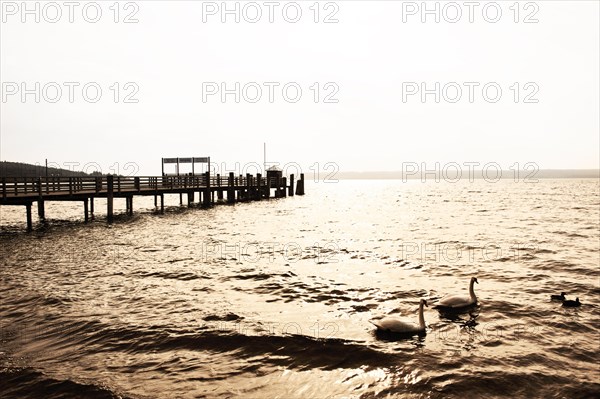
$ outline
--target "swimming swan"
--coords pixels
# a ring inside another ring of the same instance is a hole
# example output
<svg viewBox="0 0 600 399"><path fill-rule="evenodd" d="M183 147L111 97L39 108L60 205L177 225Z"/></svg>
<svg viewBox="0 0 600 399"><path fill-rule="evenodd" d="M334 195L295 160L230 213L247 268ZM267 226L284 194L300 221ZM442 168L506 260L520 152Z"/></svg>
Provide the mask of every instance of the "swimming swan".
<svg viewBox="0 0 600 399"><path fill-rule="evenodd" d="M470 281L469 292L470 296L466 296L456 295L446 297L440 300L440 302L434 308L441 309L447 309L445 310L458 309L468 307L477 304L477 298L474 292L474 283L478 283L477 277L472 277Z"/></svg>
<svg viewBox="0 0 600 399"><path fill-rule="evenodd" d="M421 299L419 309L419 325L413 323L404 321L394 317L386 317L382 319L376 320L370 320L369 322L376 326L378 330L387 331L395 333L414 333L425 332L426 327L423 314L424 306L428 306L425 299Z"/></svg>

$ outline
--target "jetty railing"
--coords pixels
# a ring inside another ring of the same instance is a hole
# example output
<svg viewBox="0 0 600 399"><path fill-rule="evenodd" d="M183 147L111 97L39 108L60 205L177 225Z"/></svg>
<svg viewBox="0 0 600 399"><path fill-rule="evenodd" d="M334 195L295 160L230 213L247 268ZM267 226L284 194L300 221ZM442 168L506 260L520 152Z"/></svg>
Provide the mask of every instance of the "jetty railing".
<svg viewBox="0 0 600 399"><path fill-rule="evenodd" d="M74 176L70 177L58 176L47 177L1 177L1 198L14 196L38 194L40 195L56 193L66 194L87 193L98 193L107 190L109 176ZM137 176L133 177L121 176L113 176L113 190L118 193L125 192L134 192L169 189L200 189L210 187L246 186L258 186L258 177L248 175L235 176L233 182L226 176L212 176L208 179L203 175L187 176L189 175L167 176ZM260 186L277 187L278 183L275 178L268 179L264 177L260 177Z"/></svg>

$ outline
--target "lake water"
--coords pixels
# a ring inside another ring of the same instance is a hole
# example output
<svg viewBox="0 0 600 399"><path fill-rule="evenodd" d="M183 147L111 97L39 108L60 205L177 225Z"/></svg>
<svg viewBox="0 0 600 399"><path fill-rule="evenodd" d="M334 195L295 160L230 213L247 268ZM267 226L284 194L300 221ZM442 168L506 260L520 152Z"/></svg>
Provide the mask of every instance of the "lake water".
<svg viewBox="0 0 600 399"><path fill-rule="evenodd" d="M559 179L529 183L508 181L443 183L412 181L342 181L335 184L307 183L307 196L198 209L179 206L179 196L168 197L166 214L154 214L152 198L134 198L134 217L119 216L110 228L103 219L106 202L96 201L97 221L84 225L82 203L50 203L45 206L49 223L25 234L25 207L0 207L0 397L115 397L372 398L376 397L427 398L499 397L590 398L600 396L600 254L600 187L598 179ZM405 338L375 334L369 319L391 314L416 321L420 297L432 304L445 295L467 293L470 276L478 276L479 307L461 315L443 315L431 307L425 309L426 335ZM562 292L584 304L578 308L564 308L548 296ZM124 200L117 200L117 208L124 212Z"/></svg>

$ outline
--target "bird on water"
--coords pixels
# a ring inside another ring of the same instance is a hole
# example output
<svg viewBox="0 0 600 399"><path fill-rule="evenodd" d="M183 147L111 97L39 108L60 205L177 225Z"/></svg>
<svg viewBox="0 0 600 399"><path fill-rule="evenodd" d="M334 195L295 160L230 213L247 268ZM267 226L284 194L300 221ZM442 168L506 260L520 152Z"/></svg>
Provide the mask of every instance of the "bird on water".
<svg viewBox="0 0 600 399"><path fill-rule="evenodd" d="M459 295L448 296L441 299L437 305L433 307L441 310L456 310L468 307L477 304L477 298L474 292L474 283L478 283L477 277L472 277L470 281L469 290L469 296Z"/></svg>
<svg viewBox="0 0 600 399"><path fill-rule="evenodd" d="M425 299L421 299L419 307L418 318L419 324L409 322L393 317L387 317L377 320L370 320L369 322L377 327L377 330L403 334L413 333L421 333L425 332L426 328L423 311L424 311L424 306L428 306Z"/></svg>
<svg viewBox="0 0 600 399"><path fill-rule="evenodd" d="M576 300L564 300L562 306L565 307L577 307L581 306L581 302L580 302L578 297L577 296Z"/></svg>
<svg viewBox="0 0 600 399"><path fill-rule="evenodd" d="M551 300L556 300L565 301L566 299L565 295L567 294L565 292L561 292L561 294L559 295L551 295Z"/></svg>

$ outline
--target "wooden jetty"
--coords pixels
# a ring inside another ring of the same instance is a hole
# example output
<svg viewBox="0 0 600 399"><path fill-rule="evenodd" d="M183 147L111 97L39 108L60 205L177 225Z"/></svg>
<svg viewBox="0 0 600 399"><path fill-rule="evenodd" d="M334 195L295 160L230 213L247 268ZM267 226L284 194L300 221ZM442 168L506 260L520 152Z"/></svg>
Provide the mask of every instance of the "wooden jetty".
<svg viewBox="0 0 600 399"><path fill-rule="evenodd" d="M294 174L290 175L289 180L280 174L269 178L251 174L235 176L233 172L226 176L212 176L208 172L198 175L169 175L141 177L108 176L40 177L1 177L0 205L18 205L26 207L27 223L27 230L32 231L32 203L37 202L39 220L45 220L45 201L83 201L85 223L94 218L94 198L107 198L107 223L113 223L113 203L115 198L125 198L127 215L133 215L133 197L138 196L154 196L154 204L157 209L160 198L160 212L164 213L164 194L179 194L181 206L186 194L188 207L194 203L195 194L198 193L198 202L203 206L208 207L218 203L227 203L232 204L239 201L249 201L267 199L272 196L276 198L296 195L304 195L304 174L301 174L294 192Z"/></svg>

